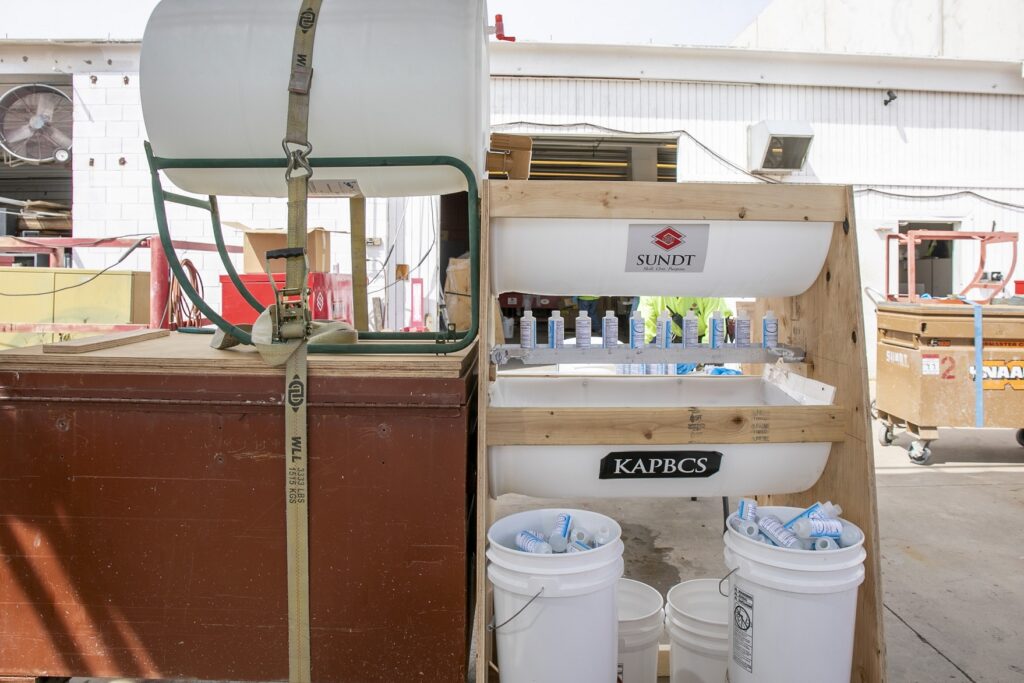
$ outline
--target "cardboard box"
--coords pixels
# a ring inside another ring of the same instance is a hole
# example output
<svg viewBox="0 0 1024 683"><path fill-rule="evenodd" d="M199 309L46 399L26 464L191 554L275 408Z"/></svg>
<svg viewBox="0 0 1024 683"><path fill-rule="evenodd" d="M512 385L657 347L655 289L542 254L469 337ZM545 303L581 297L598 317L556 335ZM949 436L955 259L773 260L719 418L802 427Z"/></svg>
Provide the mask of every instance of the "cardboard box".
<svg viewBox="0 0 1024 683"><path fill-rule="evenodd" d="M448 263L445 285L445 301L448 318L450 322L455 324L458 330L467 330L471 322L470 260L468 256L456 258L451 258Z"/></svg>
<svg viewBox="0 0 1024 683"><path fill-rule="evenodd" d="M462 331L468 330L472 321L472 299L470 287L470 260L467 253L461 257L449 259L446 275L445 286L445 303L449 323L455 324L457 330ZM505 339L503 331L500 308L496 304L493 308L494 317L492 323L494 343L503 343ZM480 330L486 329L481 320Z"/></svg>
<svg viewBox="0 0 1024 683"><path fill-rule="evenodd" d="M287 244L287 231L283 229L267 230L256 230L237 222L225 222L224 224L243 232L243 272L247 274L264 274L265 253L270 250L285 248ZM322 227L309 229L307 240L307 251L309 272L331 272L330 233ZM278 259L270 262L270 268L273 273L285 273L285 259Z"/></svg>
<svg viewBox="0 0 1024 683"><path fill-rule="evenodd" d="M532 157L532 138L527 135L492 133L490 140L490 149L486 156L486 165L489 172L506 174L509 179L528 179Z"/></svg>

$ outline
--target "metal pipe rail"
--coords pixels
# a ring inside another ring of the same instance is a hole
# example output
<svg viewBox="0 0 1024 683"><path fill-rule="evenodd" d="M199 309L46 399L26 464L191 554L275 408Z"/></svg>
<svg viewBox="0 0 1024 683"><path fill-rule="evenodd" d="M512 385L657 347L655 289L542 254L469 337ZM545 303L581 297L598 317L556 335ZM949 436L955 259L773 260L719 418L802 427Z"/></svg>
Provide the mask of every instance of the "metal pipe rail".
<svg viewBox="0 0 1024 683"><path fill-rule="evenodd" d="M309 344L310 353L411 354L440 354L456 352L469 346L476 337L479 329L480 218L479 211L479 193L475 175L466 163L454 157L440 155L436 156L369 157L329 157L308 159L311 167L405 167L445 165L454 167L465 176L469 196L468 217L470 252L471 322L468 330L456 332L450 337L444 333L389 333L360 331L360 340L395 342L401 343L369 344ZM251 335L224 319L203 300L188 281L175 252L170 234L166 203L170 202L210 211L214 236L225 270L240 293L256 310L264 310L243 284L227 255L224 244L216 198L212 196L205 200L165 191L158 172L169 169L204 169L287 168L287 158L221 159L176 159L156 157L148 140L144 145L151 173L153 194L159 233L171 271L185 294L202 313L223 331L248 345L252 344ZM434 345L422 344L427 340L436 341Z"/></svg>

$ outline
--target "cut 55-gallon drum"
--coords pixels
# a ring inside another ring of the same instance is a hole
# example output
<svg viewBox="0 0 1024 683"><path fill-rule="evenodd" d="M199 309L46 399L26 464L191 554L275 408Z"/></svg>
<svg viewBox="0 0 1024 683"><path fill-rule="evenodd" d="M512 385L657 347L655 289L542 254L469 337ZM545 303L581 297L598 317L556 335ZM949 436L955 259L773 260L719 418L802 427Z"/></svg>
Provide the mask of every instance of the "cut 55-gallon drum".
<svg viewBox="0 0 1024 683"><path fill-rule="evenodd" d="M463 160L475 171L482 169L486 144L489 71L484 3L477 0L324 0L317 21L308 129L314 157L448 155ZM170 158L283 158L291 58L300 6L296 0L164 0L154 9L144 34L139 78L145 124L155 155ZM465 190L465 179L457 169L441 166L412 168L316 168L310 191L314 194L334 194L342 181L355 180L360 193L369 197L433 195ZM180 169L166 171L172 183L195 193L255 196L286 196L282 168L262 169Z"/></svg>

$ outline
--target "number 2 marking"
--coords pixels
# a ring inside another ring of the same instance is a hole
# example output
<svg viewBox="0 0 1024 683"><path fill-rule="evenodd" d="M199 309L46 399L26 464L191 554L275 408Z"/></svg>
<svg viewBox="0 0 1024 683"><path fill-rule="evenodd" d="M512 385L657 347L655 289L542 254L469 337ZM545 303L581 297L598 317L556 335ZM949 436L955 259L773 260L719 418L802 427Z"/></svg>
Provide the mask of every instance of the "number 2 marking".
<svg viewBox="0 0 1024 683"><path fill-rule="evenodd" d="M941 359L941 379L946 380L952 380L956 378L954 372L956 365L954 358L950 356L943 356Z"/></svg>

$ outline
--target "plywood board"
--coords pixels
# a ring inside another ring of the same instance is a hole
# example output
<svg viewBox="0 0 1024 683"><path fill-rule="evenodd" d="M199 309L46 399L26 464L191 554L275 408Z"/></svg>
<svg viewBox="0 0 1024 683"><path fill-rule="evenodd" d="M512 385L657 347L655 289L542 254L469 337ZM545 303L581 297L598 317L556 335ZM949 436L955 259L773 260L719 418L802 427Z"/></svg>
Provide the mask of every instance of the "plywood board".
<svg viewBox="0 0 1024 683"><path fill-rule="evenodd" d="M486 441L488 445L651 445L824 442L842 440L846 424L846 410L833 406L779 406L745 407L651 408L490 408L487 413L487 430Z"/></svg>
<svg viewBox="0 0 1024 683"><path fill-rule="evenodd" d="M835 222L844 220L845 187L820 185L762 185L746 183L692 183L543 181L487 181L491 217L672 219L687 220L770 220Z"/></svg>
<svg viewBox="0 0 1024 683"><path fill-rule="evenodd" d="M43 353L50 354L80 354L137 343L144 341L168 336L170 331L162 329L146 329L74 339L62 342L43 344L42 349Z"/></svg>
<svg viewBox="0 0 1024 683"><path fill-rule="evenodd" d="M168 336L119 347L77 354L43 354L41 346L0 351L0 369L9 369L93 373L130 373L197 374L218 375L243 373L251 376L280 375L282 369L268 367L253 347L237 347L227 350L216 350L209 347L210 335L173 333ZM468 371L476 357L476 343L459 352L442 356L432 353L399 355L349 354L339 355L309 354L309 376L355 376L459 378ZM425 348L434 347L434 342L425 341ZM375 342L362 342L371 346Z"/></svg>

